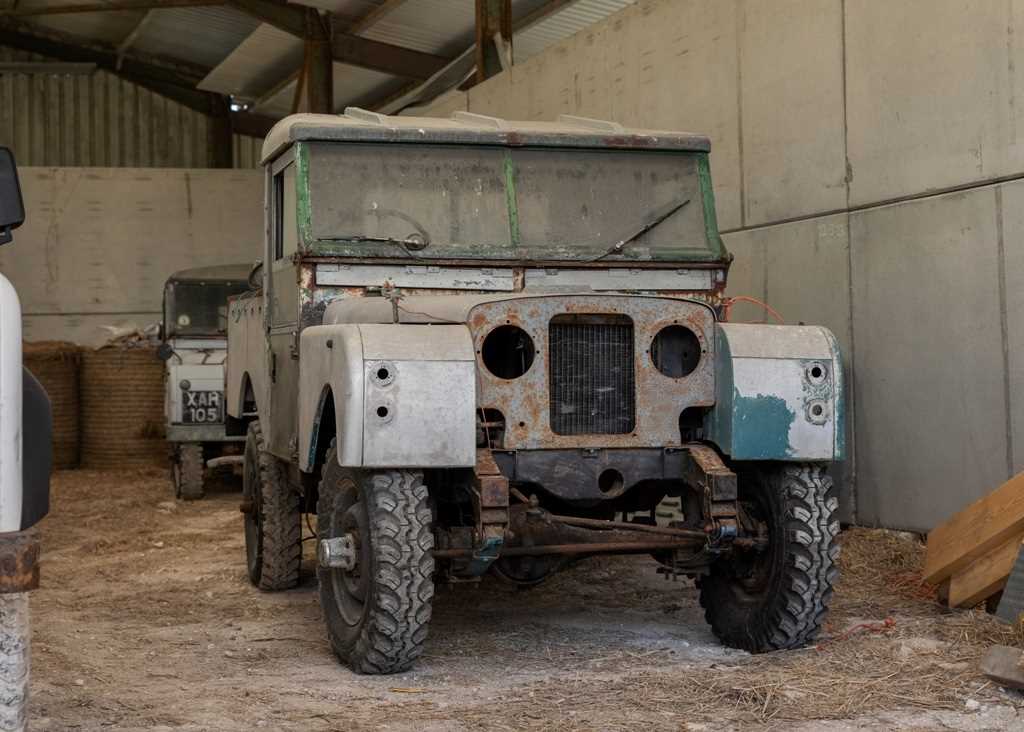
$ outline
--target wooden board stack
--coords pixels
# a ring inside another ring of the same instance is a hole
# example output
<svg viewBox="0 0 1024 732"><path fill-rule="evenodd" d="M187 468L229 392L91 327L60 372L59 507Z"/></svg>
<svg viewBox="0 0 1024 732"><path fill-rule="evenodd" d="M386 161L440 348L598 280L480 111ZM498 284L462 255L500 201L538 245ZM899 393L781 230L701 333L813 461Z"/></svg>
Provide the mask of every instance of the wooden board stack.
<svg viewBox="0 0 1024 732"><path fill-rule="evenodd" d="M1021 473L955 515L929 534L923 579L940 587L940 594L951 607L972 607L991 598L1003 590L1024 543L1024 473Z"/></svg>

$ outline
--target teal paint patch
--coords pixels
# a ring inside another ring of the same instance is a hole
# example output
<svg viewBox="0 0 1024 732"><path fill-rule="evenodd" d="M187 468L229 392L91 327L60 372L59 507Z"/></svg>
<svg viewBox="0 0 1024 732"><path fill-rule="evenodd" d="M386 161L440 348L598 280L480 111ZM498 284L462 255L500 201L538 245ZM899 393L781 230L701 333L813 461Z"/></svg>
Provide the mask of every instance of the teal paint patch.
<svg viewBox="0 0 1024 732"><path fill-rule="evenodd" d="M307 250L314 249L315 241L312 233L309 179L309 147L301 142L295 144L295 158L296 174L295 178L297 209L297 222L299 233L299 244L302 249Z"/></svg>
<svg viewBox="0 0 1024 732"><path fill-rule="evenodd" d="M698 178L702 199L706 240L710 251L710 258L728 260L728 253L725 248L724 243L719 233L714 195L710 169L709 155L705 153L697 156Z"/></svg>
<svg viewBox="0 0 1024 732"><path fill-rule="evenodd" d="M518 201L516 187L516 170L510 154L507 150L504 157L504 179L508 212L511 243L518 257L522 256L520 250L521 240L519 224Z"/></svg>
<svg viewBox="0 0 1024 732"><path fill-rule="evenodd" d="M731 454L732 434L732 398L734 391L733 362L730 344L722 329L716 326L715 331L715 404L705 417L704 425L706 437L726 454Z"/></svg>
<svg viewBox="0 0 1024 732"><path fill-rule="evenodd" d="M468 568L471 575L476 576L480 576L484 574L498 557L503 544L503 540L497 537L493 537L486 540L474 553Z"/></svg>
<svg viewBox="0 0 1024 732"><path fill-rule="evenodd" d="M788 439L790 428L796 418L796 414L789 408L784 399L776 396L759 394L753 397L742 396L737 389L733 391L733 403L732 456L737 459L784 459L792 456L792 449Z"/></svg>

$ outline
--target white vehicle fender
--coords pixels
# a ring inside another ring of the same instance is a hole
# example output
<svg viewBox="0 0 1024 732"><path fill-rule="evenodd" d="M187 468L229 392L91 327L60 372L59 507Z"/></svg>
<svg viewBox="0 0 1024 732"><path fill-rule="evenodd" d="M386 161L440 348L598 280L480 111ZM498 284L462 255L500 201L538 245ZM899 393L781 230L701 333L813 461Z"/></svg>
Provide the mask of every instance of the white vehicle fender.
<svg viewBox="0 0 1024 732"><path fill-rule="evenodd" d="M300 470L311 473L322 448L323 423L329 403L333 404L338 463L347 467L473 467L476 459L476 358L469 329L463 324L336 324L305 328L300 341L299 436Z"/></svg>

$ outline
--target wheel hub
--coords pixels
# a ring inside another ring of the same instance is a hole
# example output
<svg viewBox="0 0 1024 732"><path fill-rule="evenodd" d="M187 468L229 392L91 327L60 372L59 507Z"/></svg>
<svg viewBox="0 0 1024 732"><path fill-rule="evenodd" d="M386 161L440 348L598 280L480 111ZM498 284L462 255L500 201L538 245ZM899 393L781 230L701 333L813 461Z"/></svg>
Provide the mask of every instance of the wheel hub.
<svg viewBox="0 0 1024 732"><path fill-rule="evenodd" d="M348 571L355 569L358 563L358 553L356 536L349 533L339 537L321 539L318 544L317 555L319 566L326 568Z"/></svg>

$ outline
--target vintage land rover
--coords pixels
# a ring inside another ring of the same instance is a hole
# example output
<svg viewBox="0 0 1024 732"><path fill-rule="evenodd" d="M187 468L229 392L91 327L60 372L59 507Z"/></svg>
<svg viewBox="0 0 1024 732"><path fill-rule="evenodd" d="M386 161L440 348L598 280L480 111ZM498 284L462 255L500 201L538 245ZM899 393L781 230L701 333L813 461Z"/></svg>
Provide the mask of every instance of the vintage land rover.
<svg viewBox="0 0 1024 732"><path fill-rule="evenodd" d="M165 411L167 439L170 447L171 480L177 499L192 500L204 497L208 468L231 462L236 451L233 447L245 437L228 435L225 430L224 393L224 366L227 350L227 298L247 290L250 265L221 265L184 270L172 274L165 284L163 302L162 344L156 354L165 361Z"/></svg>
<svg viewBox="0 0 1024 732"><path fill-rule="evenodd" d="M266 244L261 288L231 302L226 409L236 430L246 425L243 509L249 578L261 590L288 589L300 579L302 513L315 512L319 595L331 645L339 658L360 673L391 673L409 668L424 647L436 581L470 580L490 572L513 583L534 584L578 558L605 553L650 553L667 573L696 578L710 627L724 643L757 652L797 647L813 638L823 622L837 574L837 499L825 468L844 451L842 370L835 337L822 327L722 323L728 255L718 234L706 137L625 128L613 123L563 116L557 123L515 122L460 112L449 119L392 117L349 108L343 116L296 115L279 122L265 140ZM656 521L663 500L680 506L669 521Z"/></svg>

